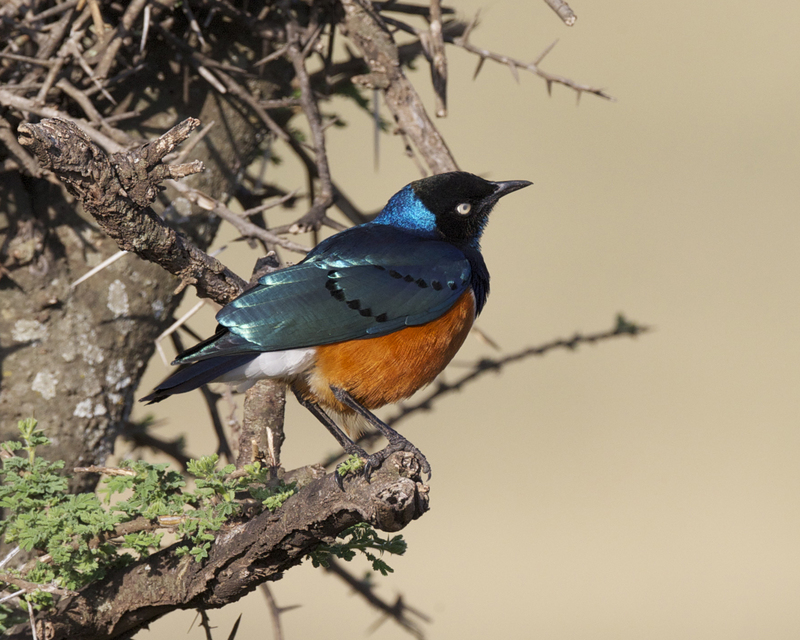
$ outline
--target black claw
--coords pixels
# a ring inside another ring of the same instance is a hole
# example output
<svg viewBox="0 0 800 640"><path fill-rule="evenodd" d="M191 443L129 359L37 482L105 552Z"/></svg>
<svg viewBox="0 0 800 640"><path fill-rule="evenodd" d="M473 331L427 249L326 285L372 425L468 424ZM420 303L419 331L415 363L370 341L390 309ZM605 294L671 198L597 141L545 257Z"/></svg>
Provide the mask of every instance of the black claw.
<svg viewBox="0 0 800 640"><path fill-rule="evenodd" d="M339 470L339 466L338 464L335 470L334 469L334 474L336 482L340 490L344 491L344 476Z"/></svg>

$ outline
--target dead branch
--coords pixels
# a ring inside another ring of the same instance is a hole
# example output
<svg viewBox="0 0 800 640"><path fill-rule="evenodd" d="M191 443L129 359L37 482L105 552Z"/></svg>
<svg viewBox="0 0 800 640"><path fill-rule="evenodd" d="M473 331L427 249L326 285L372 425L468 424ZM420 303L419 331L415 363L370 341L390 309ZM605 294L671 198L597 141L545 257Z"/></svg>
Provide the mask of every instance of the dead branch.
<svg viewBox="0 0 800 640"><path fill-rule="evenodd" d="M468 40L468 33L464 36L450 40L453 44L479 56L480 60L474 76L476 77L486 59L492 60L508 67L514 77L518 82L518 68L531 72L545 80L548 92L550 95L554 83L566 86L574 90L579 98L583 92L589 93L613 102L614 98L602 89L592 86L579 83L565 77L552 74L541 69L538 65L544 57L553 47L555 42L543 51L534 62L528 63L472 45Z"/></svg>
<svg viewBox="0 0 800 640"><path fill-rule="evenodd" d="M431 0L429 17L430 25L427 41L431 67L432 82L436 99L436 117L445 117L447 113L447 62L443 36L442 9L440 0Z"/></svg>
<svg viewBox="0 0 800 640"><path fill-rule="evenodd" d="M190 118L152 142L127 152L108 155L73 123L58 119L49 119L35 125L23 124L19 127L21 144L31 150L43 166L53 171L74 195L80 198L84 207L121 248L159 265L169 272L181 278L182 283L195 285L199 295L223 304L235 298L244 288L244 281L166 224L149 206L156 197L160 183L169 178L178 179L203 170L202 164L197 162L186 165L164 165L159 162L189 135L200 123Z"/></svg>
<svg viewBox="0 0 800 640"><path fill-rule="evenodd" d="M458 166L443 138L430 119L418 94L403 72L398 57L398 49L382 17L370 7L368 3L363 4L356 0L343 0L345 18L342 28L360 50L371 71L369 75L352 78L364 87L380 89L399 127L412 142L433 174L457 170Z"/></svg>
<svg viewBox="0 0 800 640"><path fill-rule="evenodd" d="M546 72L539 67L540 63L556 44L555 42L547 47L533 62L529 63L473 45L469 40L473 28L477 23L477 16L461 35L456 36L446 33L442 36L444 41L464 49L478 56L479 60L473 78L476 78L487 59L497 62L507 67L517 81L519 81L518 68L531 72L545 80L549 94L554 83L566 86L574 90L578 96L585 92L611 101L615 99L602 89L589 85L576 82L568 78ZM404 22L392 18L384 17L385 22L399 29L424 40L427 33Z"/></svg>
<svg viewBox="0 0 800 640"><path fill-rule="evenodd" d="M573 26L577 19L577 17L569 5L563 0L545 0L545 2L559 17L567 26Z"/></svg>
<svg viewBox="0 0 800 640"><path fill-rule="evenodd" d="M466 386L476 381L489 372L498 373L509 365L536 356L543 356L556 349L567 349L572 351L582 344L594 344L626 336L635 337L650 330L649 327L630 322L618 314L615 327L609 330L587 334L578 333L567 339L556 339L540 345L525 348L498 358L483 358L468 367L468 371L462 375L454 383L447 383L440 379L433 390L420 400L410 403L404 403L396 414L387 419L386 423L393 427L413 414L423 411L431 411L435 402L445 395L461 391ZM360 445L366 448L375 442L380 436L375 433L365 433L357 441ZM344 454L338 453L321 462L321 466L327 468L341 460Z"/></svg>
<svg viewBox="0 0 800 640"><path fill-rule="evenodd" d="M324 134L318 104L313 94L309 77L305 64L307 54L319 34L319 30L315 38L311 39L301 47L299 27L291 21L286 25L289 39L287 54L294 68L301 93L301 104L309 125L314 146L316 174L320 182L319 192L315 195L310 211L295 223L294 233L319 229L327 210L333 203L333 188L326 150ZM309 184L313 187L313 179L309 175Z"/></svg>

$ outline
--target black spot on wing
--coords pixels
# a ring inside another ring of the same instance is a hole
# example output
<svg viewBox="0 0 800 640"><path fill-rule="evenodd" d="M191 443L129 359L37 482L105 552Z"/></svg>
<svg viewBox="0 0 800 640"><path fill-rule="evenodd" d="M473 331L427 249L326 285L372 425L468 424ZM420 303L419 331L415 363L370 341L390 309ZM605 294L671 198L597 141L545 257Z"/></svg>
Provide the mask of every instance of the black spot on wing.
<svg viewBox="0 0 800 640"><path fill-rule="evenodd" d="M356 298L347 301L345 292L340 288L340 284L336 278L337 274L337 270L328 271L325 287L335 299L345 303L347 307L353 310L358 311L361 316L366 317L374 316L371 308L361 308L361 300ZM382 318L378 322L387 321L388 317L385 313L378 317ZM372 265L378 267L381 271L386 269L377 265Z"/></svg>
<svg viewBox="0 0 800 640"><path fill-rule="evenodd" d="M336 272L332 270L328 272L328 277L325 284L325 287L330 293L333 298L339 301L345 301L345 294L341 289L337 281L333 277Z"/></svg>
<svg viewBox="0 0 800 640"><path fill-rule="evenodd" d="M381 312L373 311L371 307L362 307L364 303L360 298L347 299L346 288L347 280L342 272L336 269L328 270L325 287L334 299L343 303L350 309L357 312L361 316L365 318L373 318L376 323L383 323L390 320L388 312ZM382 266L373 264L377 270L386 272L392 279L399 280L423 289L430 287L435 291L441 291L446 287L441 280L429 280ZM456 291L464 283L457 280L449 280L445 283L452 291ZM344 288L341 287L344 282Z"/></svg>

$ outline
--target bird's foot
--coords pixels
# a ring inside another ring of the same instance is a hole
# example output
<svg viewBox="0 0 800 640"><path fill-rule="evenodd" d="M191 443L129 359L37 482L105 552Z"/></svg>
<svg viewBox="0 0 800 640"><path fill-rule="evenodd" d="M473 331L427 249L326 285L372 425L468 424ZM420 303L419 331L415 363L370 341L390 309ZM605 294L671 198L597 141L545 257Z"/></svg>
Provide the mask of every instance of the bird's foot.
<svg viewBox="0 0 800 640"><path fill-rule="evenodd" d="M373 471L378 468L395 452L402 451L412 454L414 458L417 462L422 473L426 474L428 481L431 476L431 468L426 458L414 445L404 438L394 439L383 449L368 456L366 462L364 472L364 476L368 479Z"/></svg>

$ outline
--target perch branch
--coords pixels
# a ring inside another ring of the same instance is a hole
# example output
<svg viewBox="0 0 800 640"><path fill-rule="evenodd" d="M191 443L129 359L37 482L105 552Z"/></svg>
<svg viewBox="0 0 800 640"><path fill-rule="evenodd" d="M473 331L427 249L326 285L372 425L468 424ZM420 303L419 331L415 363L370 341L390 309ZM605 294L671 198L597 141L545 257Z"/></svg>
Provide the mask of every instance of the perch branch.
<svg viewBox="0 0 800 640"><path fill-rule="evenodd" d="M368 481L360 477L346 479L343 492L332 475L310 480L275 513L265 512L251 518L229 525L219 533L206 560L200 564L189 555L177 559L174 545L110 574L107 579L85 587L75 595L62 597L53 610L40 613L36 623L37 633L51 640L82 637L103 640L130 636L136 630L175 609L214 608L236 601L262 583L298 564L321 543L329 543L345 529L359 522L366 522L383 531L397 531L428 510L428 487L420 482L418 463L409 453L394 454ZM31 628L20 624L9 632L10 639L30 638Z"/></svg>

